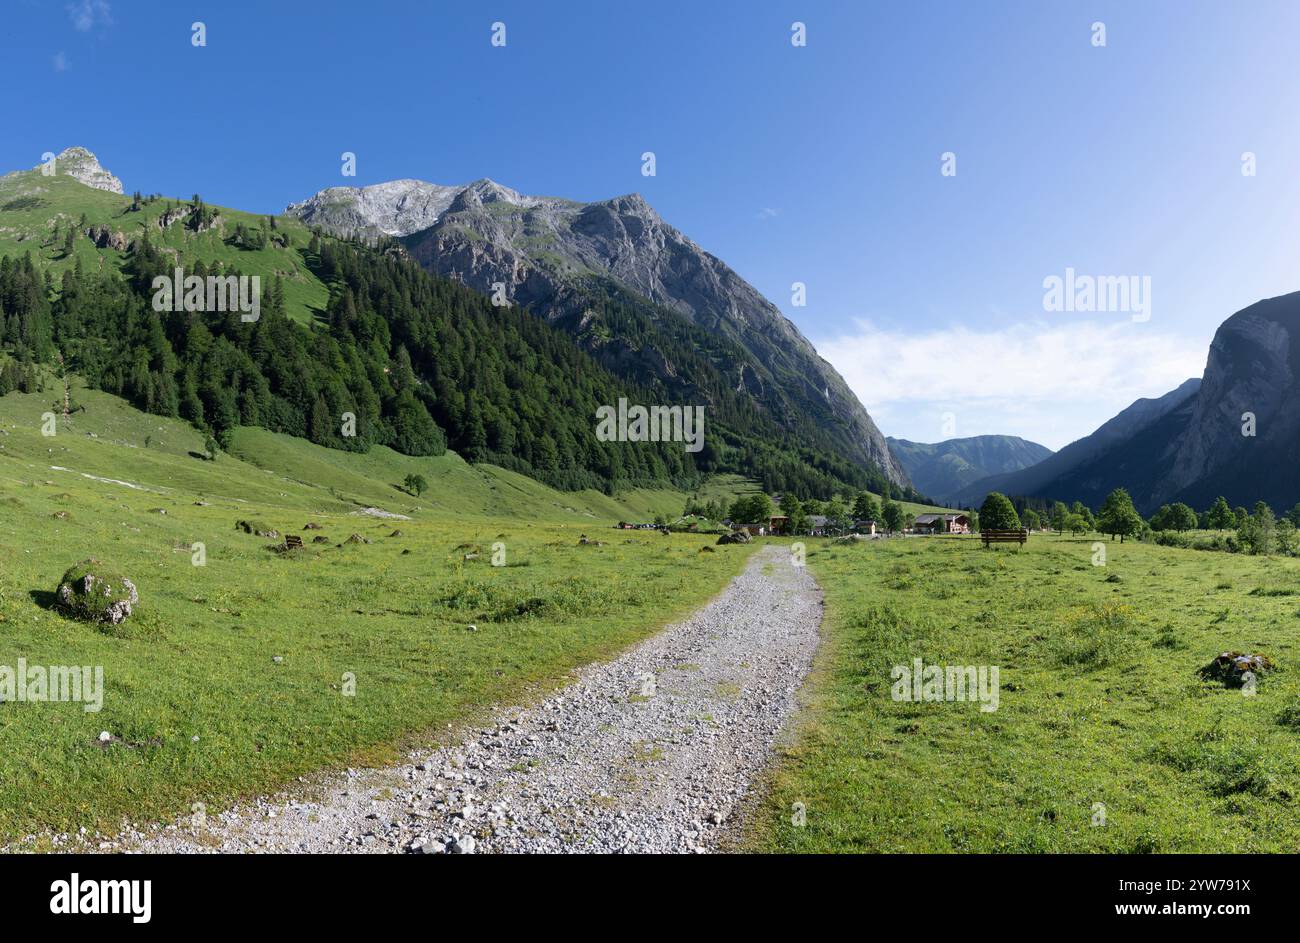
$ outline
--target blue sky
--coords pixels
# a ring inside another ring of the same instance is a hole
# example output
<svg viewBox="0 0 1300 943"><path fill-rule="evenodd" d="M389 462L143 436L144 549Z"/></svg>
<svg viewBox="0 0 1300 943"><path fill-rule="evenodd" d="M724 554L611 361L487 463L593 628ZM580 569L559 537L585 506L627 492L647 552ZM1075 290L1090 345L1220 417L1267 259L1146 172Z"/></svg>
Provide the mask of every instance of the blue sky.
<svg viewBox="0 0 1300 943"><path fill-rule="evenodd" d="M1159 395L1201 370L1216 325L1249 302L1300 288L1300 73L1294 68L1300 5L1292 2L942 2L887 5L862 2L406 2L340 3L252 0L9 0L1 68L9 94L0 168L33 167L43 152L82 143L131 189L189 196L252 210L274 211L325 186L412 177L453 184L487 176L523 191L591 200L640 190L664 217L771 297L845 376L887 434L923 441L992 432L1018 434L1056 448L1090 430L1137 397ZM1149 276L1151 314L1045 312L1043 280L1069 267L1082 274ZM341 152L358 154L357 178L340 177ZM506 23L507 47L491 47L491 23ZM656 152L657 176L641 176L640 154ZM790 285L807 284L807 306L792 307ZM189 43L195 20L207 25L207 47ZM806 23L807 46L789 42L794 21ZM956 176L940 174L943 153L956 154ZM1256 154L1256 176L1241 174L1243 152ZM1105 23L1106 46L1093 46L1094 22Z"/></svg>

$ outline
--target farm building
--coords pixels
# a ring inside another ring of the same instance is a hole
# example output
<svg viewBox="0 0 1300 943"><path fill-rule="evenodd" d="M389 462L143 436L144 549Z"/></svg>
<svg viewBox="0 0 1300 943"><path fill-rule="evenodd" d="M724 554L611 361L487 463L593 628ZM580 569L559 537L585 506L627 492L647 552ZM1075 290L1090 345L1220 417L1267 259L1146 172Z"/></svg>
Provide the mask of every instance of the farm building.
<svg viewBox="0 0 1300 943"><path fill-rule="evenodd" d="M970 533L970 522L967 516L959 513L941 514L926 513L916 516L913 531L919 534L925 533L930 534L946 533L965 534Z"/></svg>

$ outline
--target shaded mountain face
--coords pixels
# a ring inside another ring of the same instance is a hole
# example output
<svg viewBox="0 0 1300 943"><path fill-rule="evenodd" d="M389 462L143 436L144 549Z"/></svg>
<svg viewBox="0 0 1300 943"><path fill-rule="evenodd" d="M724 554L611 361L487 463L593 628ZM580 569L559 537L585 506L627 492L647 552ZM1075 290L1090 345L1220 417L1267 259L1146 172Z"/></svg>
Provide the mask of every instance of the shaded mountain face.
<svg viewBox="0 0 1300 943"><path fill-rule="evenodd" d="M1211 345L1203 380L1190 380L1160 399L1140 400L1093 433L1029 469L976 482L961 493L962 500L979 500L990 490L1071 501L1078 499L1096 508L1113 487L1128 487L1138 509L1147 515L1166 502L1181 501L1203 511L1221 494L1232 504L1249 507L1261 499L1279 512L1300 503L1300 386L1296 381L1300 356L1300 296L1299 292L1261 301L1233 315L1220 326ZM1254 419L1254 435L1243 434L1251 415Z"/></svg>
<svg viewBox="0 0 1300 943"><path fill-rule="evenodd" d="M1150 498L1155 504L1181 499L1201 510L1222 493L1234 505L1250 506L1261 499L1278 511L1289 509L1300 500L1300 359L1300 291L1259 302L1235 314L1220 326L1210 347L1204 379L1186 427L1161 456L1167 466ZM1243 434L1246 413L1254 416L1254 436Z"/></svg>
<svg viewBox="0 0 1300 943"><path fill-rule="evenodd" d="M1136 471L1131 462L1111 453L1139 442L1153 442L1148 430L1172 413L1187 409L1195 397L1202 381L1193 377L1163 397L1139 399L1088 436L1071 443L1038 463L1021 470L979 480L959 490L955 496L959 502L978 505L991 490L1017 496L1033 496L1070 502L1081 500L1090 506L1096 506L1109 490L1120 485L1132 489L1131 479ZM1103 488L1100 498L1093 500L1098 490ZM1148 472L1141 471L1142 478L1148 478ZM1119 483L1105 487L1111 480Z"/></svg>
<svg viewBox="0 0 1300 943"><path fill-rule="evenodd" d="M986 435L947 440L939 443L927 444L892 438L886 438L892 453L900 460L917 489L939 501L946 501L967 485L991 475L1014 472L1042 461L1053 453L1047 447L1015 436Z"/></svg>
<svg viewBox="0 0 1300 943"><path fill-rule="evenodd" d="M666 223L638 194L590 203L524 195L486 179L456 189L406 180L364 188L332 188L287 209L301 219L335 233L380 233L398 237L420 265L491 295L498 285L511 303L527 307L573 335L606 368L676 402L704 405L740 421L748 409L767 417L794 445L826 450L852 463L875 468L891 484L905 488L911 483L873 421L838 373L780 311L721 261Z"/></svg>

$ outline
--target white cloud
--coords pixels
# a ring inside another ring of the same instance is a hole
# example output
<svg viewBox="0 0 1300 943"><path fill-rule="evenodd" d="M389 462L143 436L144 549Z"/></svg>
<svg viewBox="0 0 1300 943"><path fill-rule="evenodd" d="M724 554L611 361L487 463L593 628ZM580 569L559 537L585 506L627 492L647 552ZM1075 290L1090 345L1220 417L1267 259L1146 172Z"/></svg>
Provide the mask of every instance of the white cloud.
<svg viewBox="0 0 1300 943"><path fill-rule="evenodd" d="M838 369L886 434L928 442L945 438L941 417L950 412L956 420L955 435L1002 434L1019 435L1056 448L1087 434L1137 398L1163 395L1190 377L1202 375L1209 343L1152 330L1149 325L1124 320L1111 323L1078 320L1059 324L1033 322L992 330L953 327L906 333L879 329L864 320L855 322L856 332L821 340L815 346Z"/></svg>
<svg viewBox="0 0 1300 943"><path fill-rule="evenodd" d="M76 30L86 32L98 25L106 27L112 25L111 9L107 0L80 0L67 6L68 13Z"/></svg>
<svg viewBox="0 0 1300 943"><path fill-rule="evenodd" d="M56 72L62 72L66 71L70 68L70 64L64 51L60 51L54 55L52 61L53 67Z"/></svg>
<svg viewBox="0 0 1300 943"><path fill-rule="evenodd" d="M763 207L755 214L755 218L759 220L764 220L773 218L779 215L780 209L768 207Z"/></svg>

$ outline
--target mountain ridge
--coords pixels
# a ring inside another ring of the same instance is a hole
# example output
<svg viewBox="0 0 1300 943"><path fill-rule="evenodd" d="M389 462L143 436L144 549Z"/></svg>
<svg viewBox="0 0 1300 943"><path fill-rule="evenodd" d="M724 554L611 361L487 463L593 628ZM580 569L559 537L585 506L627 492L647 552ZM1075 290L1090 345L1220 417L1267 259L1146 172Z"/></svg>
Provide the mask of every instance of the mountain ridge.
<svg viewBox="0 0 1300 943"><path fill-rule="evenodd" d="M1255 301L1221 322L1209 347L1203 378L1189 380L1163 397L1137 401L1091 435L1068 446L1044 462L1008 476L995 476L972 484L960 496L973 502L991 490L1052 500L1081 500L1095 507L1115 486L1128 488L1138 510L1149 514L1163 504L1180 501L1203 511L1221 494L1232 504L1249 507L1262 500L1279 512L1300 501L1300 481L1295 472L1300 456L1300 291Z"/></svg>
<svg viewBox="0 0 1300 943"><path fill-rule="evenodd" d="M918 489L938 500L947 500L965 486L991 475L1013 472L1037 463L1053 454L1051 449L1020 437L1007 435L984 435L950 439L935 443L922 443L891 437L886 439L892 451L903 464Z"/></svg>
<svg viewBox="0 0 1300 943"><path fill-rule="evenodd" d="M669 382L682 394L707 396L709 390L694 385L694 375L677 369L667 351L674 345L707 343L693 327L722 339L724 350L713 344L715 367L732 391L748 399L792 432L811 422L850 459L877 468L890 484L906 489L912 484L872 419L844 381L788 318L723 262L665 221L639 193L588 202L526 195L485 178L463 186L447 200L446 187L439 191L439 202L417 219L402 219L362 188L329 188L287 209L305 222L335 233L364 232L394 234L421 266L489 294L502 285L511 300L564 327L606 367L635 379ZM605 302L620 289L627 293L618 303L636 308L631 341L614 326ZM386 191L427 192L412 184ZM671 325L669 311L684 320L685 326Z"/></svg>
<svg viewBox="0 0 1300 943"><path fill-rule="evenodd" d="M889 485L877 468L845 459L810 422L785 428L709 371L710 359L736 357L735 347L613 284L600 284L610 294L596 298L592 284L583 287L589 343L514 304L501 308L460 281L423 270L391 236L370 244L331 237L290 217L275 217L157 195L128 197L65 174L31 169L0 176L0 361L6 365L0 389L31 386L34 367L63 359L67 370L153 414L184 417L222 443L239 425L258 426L350 452L385 444L405 454L436 454L449 447L473 461L497 464L562 489L693 486L704 476L737 473L769 490L823 497ZM652 345L641 343L637 331L651 332L657 344L678 339L673 360L686 365L711 408L702 452L691 456L680 443L596 442L596 406L625 398L644 404L667 403L663 387L638 383L636 372L620 376L591 354L616 354L673 380L674 366ZM261 276L262 317L247 325L218 311L158 312L150 302L152 280L180 267L197 276ZM465 196L466 206L514 200L509 190L486 182ZM356 416L355 436L338 430L343 415Z"/></svg>
<svg viewBox="0 0 1300 943"><path fill-rule="evenodd" d="M1100 426L1092 433L1068 444L1039 463L1014 472L991 476L974 482L958 491L954 497L962 502L978 505L991 490L1017 496L1032 496L1064 500L1077 499L1051 491L1057 487L1054 483L1103 456L1113 447L1128 440L1186 402L1189 397L1195 396L1201 382L1199 378L1189 378L1174 390L1160 397L1140 398Z"/></svg>

